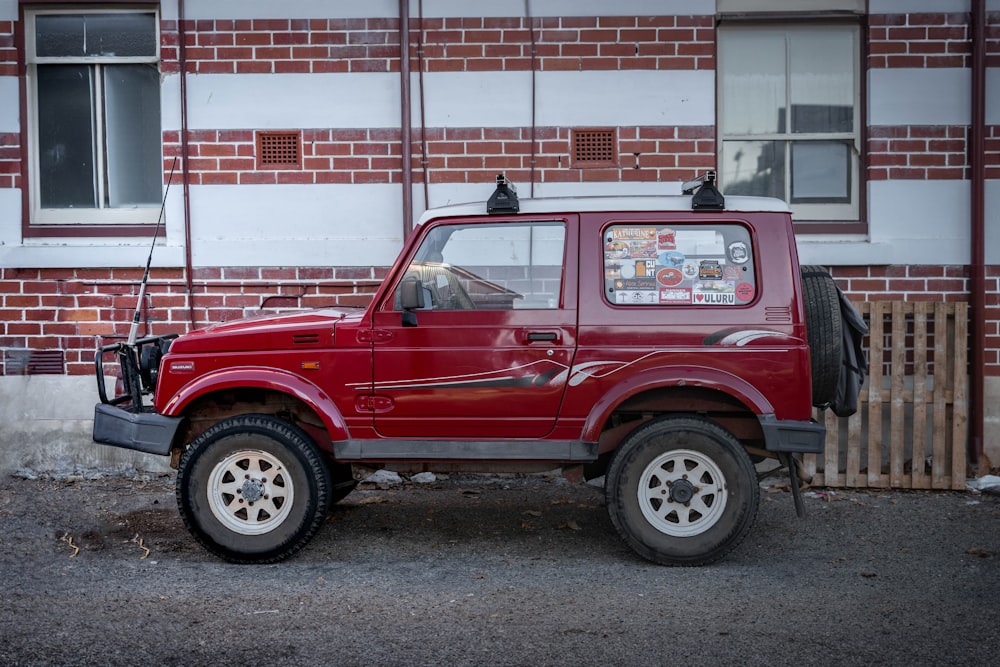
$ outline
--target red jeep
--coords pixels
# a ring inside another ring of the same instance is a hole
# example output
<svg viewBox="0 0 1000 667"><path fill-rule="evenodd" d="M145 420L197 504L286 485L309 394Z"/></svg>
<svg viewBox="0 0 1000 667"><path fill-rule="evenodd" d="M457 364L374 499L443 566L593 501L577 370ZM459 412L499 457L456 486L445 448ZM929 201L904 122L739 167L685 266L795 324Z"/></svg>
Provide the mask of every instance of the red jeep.
<svg viewBox="0 0 1000 667"><path fill-rule="evenodd" d="M330 507L374 471L539 472L561 467L569 479L604 477L608 512L621 537L640 555L657 563L691 565L715 561L741 543L755 519L760 494L754 460L777 457L795 475L794 453L821 453L825 428L811 419L812 407L829 403L839 369L840 335L835 288L827 275L809 290L819 324L809 330L790 212L781 200L744 197L722 198L711 178L694 184L693 194L655 197L607 197L522 200L502 177L488 202L428 210L367 309L328 309L223 323L184 335L157 337L102 347L96 358L100 403L95 407L94 440L172 458L180 513L193 536L211 552L234 562L274 562L297 552L321 526ZM113 353L122 368L125 392L109 399L104 385L104 356Z"/></svg>

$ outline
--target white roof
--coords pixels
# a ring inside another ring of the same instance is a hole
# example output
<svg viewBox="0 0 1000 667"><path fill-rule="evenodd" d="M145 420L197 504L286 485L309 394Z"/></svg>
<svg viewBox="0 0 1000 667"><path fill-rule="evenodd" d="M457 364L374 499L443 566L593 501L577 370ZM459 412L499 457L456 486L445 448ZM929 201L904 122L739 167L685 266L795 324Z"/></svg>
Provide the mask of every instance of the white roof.
<svg viewBox="0 0 1000 667"><path fill-rule="evenodd" d="M655 196L635 195L631 196L602 196L584 197L524 198L519 200L519 215L536 214L616 211L691 211L691 195L673 195ZM791 213L787 202L774 198L745 196L726 196L725 201L725 211L752 212L774 212ZM486 214L486 201L451 205L427 210L421 215L418 225L436 218L476 216Z"/></svg>

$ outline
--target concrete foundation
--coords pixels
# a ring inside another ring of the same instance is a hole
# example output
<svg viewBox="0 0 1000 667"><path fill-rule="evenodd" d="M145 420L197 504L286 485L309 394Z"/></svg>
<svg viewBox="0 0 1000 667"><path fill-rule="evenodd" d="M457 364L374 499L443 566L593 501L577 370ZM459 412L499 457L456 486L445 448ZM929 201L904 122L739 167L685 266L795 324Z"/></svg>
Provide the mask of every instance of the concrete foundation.
<svg viewBox="0 0 1000 667"><path fill-rule="evenodd" d="M92 425L94 405L99 400L94 378L86 376L37 376L0 376L0 474L10 474L18 471L68 473L78 469L95 469L119 472L137 470L160 472L169 470L167 459L98 444L92 442Z"/></svg>

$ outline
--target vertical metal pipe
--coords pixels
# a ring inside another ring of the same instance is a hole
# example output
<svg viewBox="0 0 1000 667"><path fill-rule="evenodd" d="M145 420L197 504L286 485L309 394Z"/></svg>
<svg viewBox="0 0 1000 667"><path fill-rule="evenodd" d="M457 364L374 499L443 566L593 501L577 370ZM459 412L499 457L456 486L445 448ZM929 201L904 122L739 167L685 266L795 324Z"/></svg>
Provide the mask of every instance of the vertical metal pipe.
<svg viewBox="0 0 1000 667"><path fill-rule="evenodd" d="M424 81L423 74L424 68L423 59L424 49L423 38L424 30L422 6L422 0L418 0L418 25L417 48L418 76L418 87L420 122L421 161L423 185L424 205L425 210L430 208L429 197L429 177L428 172L429 158L427 152L426 129L426 119L424 97Z"/></svg>
<svg viewBox="0 0 1000 667"><path fill-rule="evenodd" d="M985 69L986 44L985 39L986 17L985 0L972 0L971 23L972 60L971 115L969 146L971 205L971 264L969 289L971 301L970 351L971 357L969 422L970 426L969 454L972 462L978 462L983 453L984 442L985 396L984 363L986 306L985 253Z"/></svg>
<svg viewBox="0 0 1000 667"><path fill-rule="evenodd" d="M403 236L404 240L411 234L413 226L412 179L412 132L410 114L410 72L409 49L410 40L409 31L409 0L399 0L400 66L401 108L402 196L403 218Z"/></svg>
<svg viewBox="0 0 1000 667"><path fill-rule="evenodd" d="M530 188L529 197L534 197L534 189L536 173L536 88L537 52L533 18L531 11L530 0L525 0L525 12L530 37L531 97L531 118L530 141L531 146L530 161Z"/></svg>
<svg viewBox="0 0 1000 667"><path fill-rule="evenodd" d="M182 188L183 196L185 247L185 273L188 309L188 317L191 329L195 329L197 325L194 308L193 273L190 195L190 184L187 103L186 84L186 46L185 5L184 0L178 0L178 61L180 81L180 96L181 126L180 131Z"/></svg>

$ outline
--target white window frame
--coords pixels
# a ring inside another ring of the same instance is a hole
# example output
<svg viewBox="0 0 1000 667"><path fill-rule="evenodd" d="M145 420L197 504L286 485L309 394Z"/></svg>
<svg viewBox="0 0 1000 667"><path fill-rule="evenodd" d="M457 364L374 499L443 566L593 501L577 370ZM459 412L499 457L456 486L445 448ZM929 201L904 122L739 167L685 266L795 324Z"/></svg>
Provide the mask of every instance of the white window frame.
<svg viewBox="0 0 1000 667"><path fill-rule="evenodd" d="M719 126L717 144L720 165L725 164L725 142L730 141L771 141L784 142L784 199L792 206L794 220L806 222L827 222L840 223L859 222L860 216L861 181L862 176L861 161L862 124L861 105L861 30L858 24L810 22L803 21L795 23L752 23L720 26L718 40L723 40L727 32L765 30L772 31L781 30L785 31L785 97L786 107L791 99L791 51L788 45L789 33L797 30L829 28L836 31L851 31L854 43L851 67L854 86L853 95L853 131L833 133L794 133L790 131L791 113L786 113L785 118L785 132L754 134L725 134L721 122L727 102L723 90L722 76L724 65L721 48L718 61L718 88ZM792 169L791 151L793 142L810 140L850 141L851 151L849 170L850 182L850 203L791 203Z"/></svg>
<svg viewBox="0 0 1000 667"><path fill-rule="evenodd" d="M107 6L82 8L66 6L56 9L25 10L25 41L28 152L30 180L29 184L30 226L38 228L65 226L94 226L155 225L159 217L159 207L104 207L104 178L98 178L98 208L41 208L40 197L39 121L38 114L37 66L49 64L77 64L98 66L98 76L94 77L99 94L95 96L95 114L99 117L103 116L103 84L100 69L101 65L151 64L158 67L160 62L160 11L154 8L126 9ZM154 18L154 36L155 54L150 56L110 56L52 57L38 56L36 50L36 17L46 15L83 15L88 14L152 14ZM97 145L94 168L99 175L104 173L106 154L104 130L101 123L95 123L95 141ZM161 138L159 165L162 173L162 142Z"/></svg>

